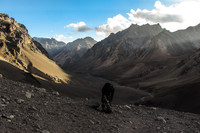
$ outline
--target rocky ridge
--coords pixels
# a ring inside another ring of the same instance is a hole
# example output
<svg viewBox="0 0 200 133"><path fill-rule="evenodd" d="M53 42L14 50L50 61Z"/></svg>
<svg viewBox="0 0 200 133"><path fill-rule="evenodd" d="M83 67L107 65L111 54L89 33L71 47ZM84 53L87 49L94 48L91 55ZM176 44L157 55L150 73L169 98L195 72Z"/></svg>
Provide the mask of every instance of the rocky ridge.
<svg viewBox="0 0 200 133"><path fill-rule="evenodd" d="M65 83L69 81L69 75L63 72L61 68L54 62L50 59L48 54L45 49L41 46L41 44L33 40L29 34L28 35L28 31L24 25L16 22L13 18L11 18L6 14L4 14L0 13L0 59L9 63L26 72L28 72L38 77L43 78L50 81L61 82L65 82ZM51 70L54 69L54 71Z"/></svg>
<svg viewBox="0 0 200 133"><path fill-rule="evenodd" d="M87 51L87 53L80 59L78 63L73 66L77 71L100 71L102 74L102 70L106 69L115 65L123 61L129 57L130 55L134 53L135 49L137 49L143 45L149 40L153 38L155 35L159 34L163 30L159 24L151 26L147 24L147 25L140 26L132 24L129 28L119 32L115 34L112 33L110 36L94 45L91 49ZM82 67L80 68L77 66L81 65Z"/></svg>
<svg viewBox="0 0 200 133"><path fill-rule="evenodd" d="M57 41L56 39L52 38L45 38L37 37L33 37L33 39L41 44L47 51L51 56L52 57L53 57L60 51L62 47L66 46L67 44L61 41Z"/></svg>
<svg viewBox="0 0 200 133"><path fill-rule="evenodd" d="M161 28L159 24L155 25L150 25L145 25L140 26L136 25L131 25L129 28L115 34L112 34L107 38L99 42L92 47L79 61L79 62L73 65L72 70L79 72L88 72L94 75L97 75L109 79L120 81L124 80L126 83L126 80L139 79L145 80L145 78L149 77L157 71L161 71L166 67L170 68L175 64L193 54L200 46L200 38L199 40L200 33L200 29L199 25L175 32L171 32Z"/></svg>
<svg viewBox="0 0 200 133"><path fill-rule="evenodd" d="M135 133L158 132L162 133L167 132L181 132L196 133L200 132L200 116L196 114L180 112L152 107L129 105L113 105L113 114L106 114L92 108L91 107L93 104L93 100L89 99L73 99L60 95L59 92L55 91L53 89L38 88L34 86L13 81L5 79L1 75L0 78L0 132L5 133L7 132L12 133L21 132L21 133L25 132L52 133L56 132L59 133L64 133L68 132L72 133L81 132L106 132L118 132L120 133L131 132Z"/></svg>
<svg viewBox="0 0 200 133"><path fill-rule="evenodd" d="M72 64L78 61L87 51L89 49L96 43L97 43L97 41L90 37L86 37L84 38L78 39L74 41L69 43L64 47L63 47L61 51L56 54L53 58L57 63L57 64L61 65L64 69L70 68L71 64Z"/></svg>

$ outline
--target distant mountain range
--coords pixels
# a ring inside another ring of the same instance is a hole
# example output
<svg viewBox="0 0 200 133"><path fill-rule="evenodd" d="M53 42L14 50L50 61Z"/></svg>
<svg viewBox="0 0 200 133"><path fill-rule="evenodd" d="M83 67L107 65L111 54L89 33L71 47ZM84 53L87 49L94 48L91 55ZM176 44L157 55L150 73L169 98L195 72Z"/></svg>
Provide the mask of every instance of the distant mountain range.
<svg viewBox="0 0 200 133"><path fill-rule="evenodd" d="M45 38L37 37L33 37L33 39L41 44L42 44L42 45L47 51L51 56L52 57L63 47L67 45L67 44L61 41L57 41L56 39L52 38Z"/></svg>
<svg viewBox="0 0 200 133"><path fill-rule="evenodd" d="M73 66L72 70L85 72L89 72L92 74L102 76L111 79L117 79L137 78L141 78L146 76L156 71L175 64L184 59L195 52L200 46L200 24L195 27L189 27L188 29L175 32L171 32L161 28L160 25L147 25L142 26L132 25L127 29L123 31L119 32L115 34L111 34L108 38L97 43L90 49L87 52L79 61L78 63Z"/></svg>
<svg viewBox="0 0 200 133"><path fill-rule="evenodd" d="M57 63L58 64L62 66L63 68L67 68L72 64L81 58L87 51L89 49L96 43L98 42L94 40L94 39L90 37L87 37L82 39L78 39L70 43L69 43L64 47L63 47L61 51L56 54L53 58Z"/></svg>
<svg viewBox="0 0 200 133"><path fill-rule="evenodd" d="M13 18L11 18L6 14L4 14L0 13L0 59L1 63L10 66L6 63L8 63L16 67L22 71L17 71L22 73L23 70L26 74L27 72L30 74L38 78L45 80L57 82L62 83L66 83L70 80L69 79L70 76L63 71L56 63L49 58L49 54L47 52L41 45L41 44L32 39L30 35L29 36L28 31L24 25L16 22ZM9 76L9 69L4 69L3 64L0 68L5 70L4 73L8 73L5 75ZM9 67L12 68L13 70L13 67Z"/></svg>
<svg viewBox="0 0 200 133"><path fill-rule="evenodd" d="M50 38L40 38L34 37L34 41L35 40L42 44L43 47L47 50L50 55L57 63L58 64L64 68L69 68L71 64L72 64L81 58L87 51L89 49L96 43L97 43L97 41L90 37L81 38L74 41L66 44L63 42L58 41L53 38L49 39Z"/></svg>

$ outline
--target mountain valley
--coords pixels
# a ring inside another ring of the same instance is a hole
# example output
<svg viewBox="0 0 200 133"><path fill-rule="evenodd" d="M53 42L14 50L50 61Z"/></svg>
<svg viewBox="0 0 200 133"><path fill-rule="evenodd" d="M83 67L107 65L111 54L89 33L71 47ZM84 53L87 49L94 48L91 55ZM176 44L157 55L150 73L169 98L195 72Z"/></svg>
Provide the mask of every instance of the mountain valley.
<svg viewBox="0 0 200 133"><path fill-rule="evenodd" d="M162 28L159 24L151 25L147 24L143 25L132 24L129 28L115 33L111 33L108 37L103 40L98 42L90 37L81 38L67 44L53 39L34 37L33 39L24 25L17 22L6 14L0 13L0 119L0 132L36 132L40 133L67 132L137 132L143 133L150 132L192 132L196 133L200 132L200 89L200 24L183 30L172 32ZM109 82L114 85L115 91L113 103L112 102L113 113L109 114L102 112L100 108L94 110L93 105L101 102L101 90L104 84Z"/></svg>

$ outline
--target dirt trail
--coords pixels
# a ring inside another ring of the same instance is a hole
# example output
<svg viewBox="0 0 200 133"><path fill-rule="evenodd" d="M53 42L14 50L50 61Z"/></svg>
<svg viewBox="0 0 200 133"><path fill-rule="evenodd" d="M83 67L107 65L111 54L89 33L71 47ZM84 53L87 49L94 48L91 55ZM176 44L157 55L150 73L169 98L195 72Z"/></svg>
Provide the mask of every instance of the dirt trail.
<svg viewBox="0 0 200 133"><path fill-rule="evenodd" d="M113 105L113 114L106 114L93 109L89 106L92 100L88 99L83 99L75 100L65 96L63 96L53 90L47 90L43 88L38 88L30 85L12 81L6 79L0 78L0 132L4 133L70 133L84 132L85 133L111 133L109 132L117 133L115 132L124 133L157 133L200 133L200 115L198 114L187 113L170 110L151 107L140 106L130 105Z"/></svg>

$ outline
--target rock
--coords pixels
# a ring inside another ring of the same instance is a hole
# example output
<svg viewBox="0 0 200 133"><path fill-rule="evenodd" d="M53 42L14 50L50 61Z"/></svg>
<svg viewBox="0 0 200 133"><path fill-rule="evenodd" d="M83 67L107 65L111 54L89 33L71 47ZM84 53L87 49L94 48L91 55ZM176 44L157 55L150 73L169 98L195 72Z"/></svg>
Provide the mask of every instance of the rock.
<svg viewBox="0 0 200 133"><path fill-rule="evenodd" d="M138 129L138 127L134 126L133 129Z"/></svg>
<svg viewBox="0 0 200 133"><path fill-rule="evenodd" d="M3 78L3 76L4 75L0 74L0 78Z"/></svg>
<svg viewBox="0 0 200 133"><path fill-rule="evenodd" d="M25 96L29 99L32 97L32 93L28 92L26 92Z"/></svg>
<svg viewBox="0 0 200 133"><path fill-rule="evenodd" d="M14 119L15 116L13 115L8 116L9 119Z"/></svg>
<svg viewBox="0 0 200 133"><path fill-rule="evenodd" d="M194 122L200 126L200 122L196 121Z"/></svg>
<svg viewBox="0 0 200 133"><path fill-rule="evenodd" d="M120 110L116 110L117 113L121 114L124 113Z"/></svg>
<svg viewBox="0 0 200 133"><path fill-rule="evenodd" d="M55 91L51 93L54 95L59 96L60 95L59 92Z"/></svg>
<svg viewBox="0 0 200 133"><path fill-rule="evenodd" d="M195 130L195 133L200 133L200 131L199 130Z"/></svg>
<svg viewBox="0 0 200 133"><path fill-rule="evenodd" d="M0 104L1 107L6 107L8 105L4 104Z"/></svg>
<svg viewBox="0 0 200 133"><path fill-rule="evenodd" d="M157 110L157 108L155 107L151 107L152 110Z"/></svg>
<svg viewBox="0 0 200 133"><path fill-rule="evenodd" d="M166 122L165 118L159 116L154 120L160 121L164 123L166 123Z"/></svg>
<svg viewBox="0 0 200 133"><path fill-rule="evenodd" d="M47 106L48 105L48 101L44 102L44 105Z"/></svg>
<svg viewBox="0 0 200 133"><path fill-rule="evenodd" d="M37 111L37 108L34 106L29 107L30 110Z"/></svg>
<svg viewBox="0 0 200 133"><path fill-rule="evenodd" d="M90 122L90 123L94 125L95 123L95 121L94 123L91 119Z"/></svg>
<svg viewBox="0 0 200 133"><path fill-rule="evenodd" d="M10 101L10 98L6 96L2 96L0 97L6 100L6 101Z"/></svg>
<svg viewBox="0 0 200 133"><path fill-rule="evenodd" d="M25 102L24 101L23 99L16 99L16 101L15 99L16 103L20 104Z"/></svg>
<svg viewBox="0 0 200 133"><path fill-rule="evenodd" d="M42 130L42 132L40 133L51 133L47 130Z"/></svg>
<svg viewBox="0 0 200 133"><path fill-rule="evenodd" d="M46 93L46 89L44 88L35 88L41 93Z"/></svg>
<svg viewBox="0 0 200 133"><path fill-rule="evenodd" d="M3 104L7 105L5 104L9 104L9 103L6 99L2 98L1 100L3 103Z"/></svg>
<svg viewBox="0 0 200 133"><path fill-rule="evenodd" d="M116 125L111 126L115 129L118 129L118 126Z"/></svg>
<svg viewBox="0 0 200 133"><path fill-rule="evenodd" d="M4 114L0 117L11 120L12 118L13 120L15 116L13 115L6 115Z"/></svg>
<svg viewBox="0 0 200 133"><path fill-rule="evenodd" d="M97 125L98 123L100 126L101 122L102 121L97 121Z"/></svg>
<svg viewBox="0 0 200 133"><path fill-rule="evenodd" d="M124 105L125 108L129 110L133 109L129 106L127 105L126 105Z"/></svg>
<svg viewBox="0 0 200 133"><path fill-rule="evenodd" d="M36 124L32 126L37 129L41 129L41 128L39 124Z"/></svg>
<svg viewBox="0 0 200 133"><path fill-rule="evenodd" d="M155 128L158 130L159 130L162 128L160 127Z"/></svg>

